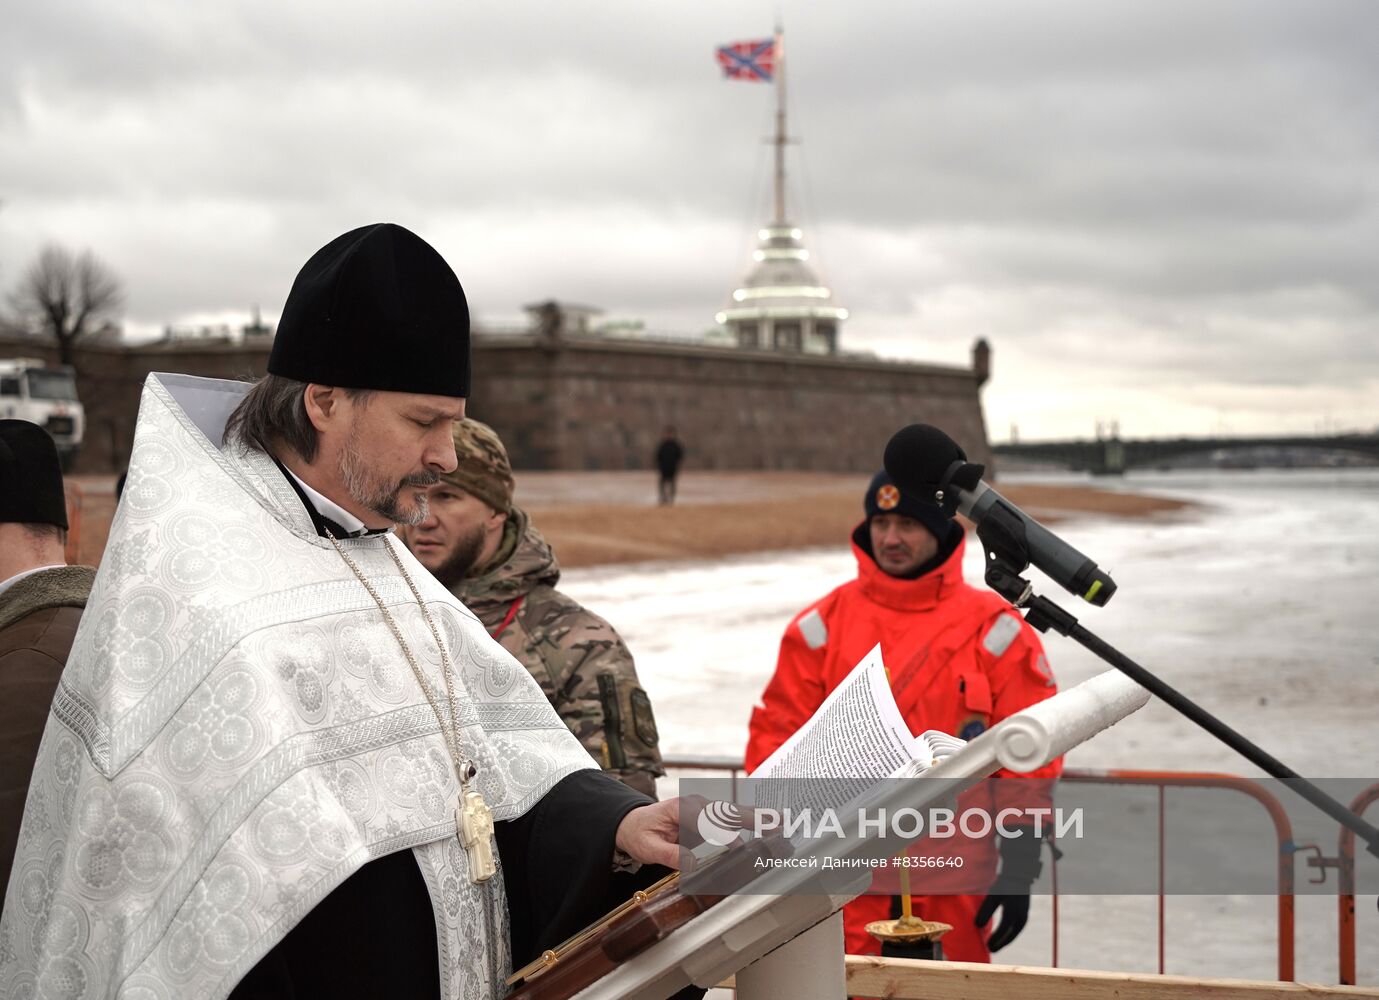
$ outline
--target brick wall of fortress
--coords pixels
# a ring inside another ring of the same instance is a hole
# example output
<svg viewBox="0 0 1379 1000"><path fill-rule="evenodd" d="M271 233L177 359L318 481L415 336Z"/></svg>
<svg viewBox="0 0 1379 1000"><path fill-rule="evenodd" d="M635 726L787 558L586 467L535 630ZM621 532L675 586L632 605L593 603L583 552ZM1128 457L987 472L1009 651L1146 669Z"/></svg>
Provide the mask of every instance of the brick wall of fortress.
<svg viewBox="0 0 1379 1000"><path fill-rule="evenodd" d="M612 341L567 341L552 345L526 338L511 343L487 342L475 350L476 379L469 414L493 425L505 439L517 465L530 468L613 469L647 468L665 425L674 425L687 448L687 468L871 471L878 467L888 436L908 422L930 422L947 430L976 461L991 462L980 398L978 376L971 370L844 357L838 358Z"/></svg>
<svg viewBox="0 0 1379 1000"><path fill-rule="evenodd" d="M992 463L979 396L980 378L973 369L897 363L854 357L831 358L635 342L479 337L474 347L475 387L469 414L492 424L505 439L517 468L589 470L647 468L664 426L673 423L687 446L687 468L869 471L877 467L889 435L908 422L930 422L947 430L976 462ZM86 439L74 471L105 472L122 470L127 463L142 380L151 371L172 371L218 378L245 378L264 373L268 346L180 343L127 348L93 345L78 349L78 390L89 415ZM30 340L0 340L0 357L36 356L55 361L53 352Z"/></svg>

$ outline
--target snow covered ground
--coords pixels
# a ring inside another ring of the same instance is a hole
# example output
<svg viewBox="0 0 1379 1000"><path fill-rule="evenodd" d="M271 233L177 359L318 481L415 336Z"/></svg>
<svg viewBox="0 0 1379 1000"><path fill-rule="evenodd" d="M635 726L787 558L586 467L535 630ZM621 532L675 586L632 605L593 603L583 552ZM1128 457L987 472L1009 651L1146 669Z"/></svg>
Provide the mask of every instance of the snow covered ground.
<svg viewBox="0 0 1379 1000"><path fill-rule="evenodd" d="M1202 503L1196 512L1141 521L1086 518L1060 523L1058 532L1112 573L1120 589L1108 608L1089 608L1050 584L1042 591L1079 615L1083 623L1307 777L1379 780L1379 635L1374 608L1379 601L1379 470L1142 474L1095 485L1176 496ZM779 633L794 613L851 576L855 568L843 539L837 548L689 563L619 566L569 572L562 588L613 622L628 642L655 705L666 755L741 755L751 707L773 670ZM1176 897L1167 899L1166 972L1267 979L1275 976L1277 909L1274 897ZM1069 766L1225 771L1254 777L1261 772L1161 703L1155 703L1071 753ZM1060 964L1143 972L1157 969L1157 897L1066 897L1060 901ZM1336 899L1326 896L1297 899L1297 979L1337 982ZM1029 928L998 960L1022 964L1049 964L1052 926L1048 897L1035 898ZM1379 915L1372 895L1358 899L1360 983L1379 983ZM1066 639L1045 638L1059 683L1069 687L1104 669L1099 660ZM970 537L966 561L969 581L979 582L981 550ZM1320 842L1327 853L1335 853L1334 824ZM1296 873L1300 883L1311 875L1300 859Z"/></svg>

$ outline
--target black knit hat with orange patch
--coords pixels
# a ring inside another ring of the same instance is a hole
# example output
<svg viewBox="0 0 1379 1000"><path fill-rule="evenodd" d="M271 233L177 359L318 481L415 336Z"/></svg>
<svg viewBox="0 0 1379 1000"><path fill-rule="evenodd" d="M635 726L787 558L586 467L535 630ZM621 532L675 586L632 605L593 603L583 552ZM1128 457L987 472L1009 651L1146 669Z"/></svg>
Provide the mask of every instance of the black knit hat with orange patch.
<svg viewBox="0 0 1379 1000"><path fill-rule="evenodd" d="M883 469L873 477L864 499L864 509L868 520L880 514L895 514L917 520L938 540L943 543L955 524L936 504L924 502L901 490Z"/></svg>

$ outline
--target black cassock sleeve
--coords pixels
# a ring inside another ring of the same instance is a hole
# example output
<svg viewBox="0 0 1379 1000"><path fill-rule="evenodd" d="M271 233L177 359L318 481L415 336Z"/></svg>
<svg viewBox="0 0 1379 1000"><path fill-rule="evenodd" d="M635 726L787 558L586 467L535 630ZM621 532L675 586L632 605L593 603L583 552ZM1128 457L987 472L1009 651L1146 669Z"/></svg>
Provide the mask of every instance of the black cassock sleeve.
<svg viewBox="0 0 1379 1000"><path fill-rule="evenodd" d="M402 850L366 864L315 907L245 976L230 995L230 1000L314 1000L320 998L351 1000L437 1000L440 990L435 925L429 894L411 850Z"/></svg>
<svg viewBox="0 0 1379 1000"><path fill-rule="evenodd" d="M670 870L660 866L644 865L634 873L613 871L616 829L629 811L653 801L602 771L584 770L562 780L528 813L514 821L496 824L496 837L500 851L511 923L513 969L524 966L546 949L556 946L631 897L633 893L663 878ZM676 994L671 1000L700 1000L706 991L690 985Z"/></svg>
<svg viewBox="0 0 1379 1000"><path fill-rule="evenodd" d="M519 968L588 925L631 896L633 892L661 878L669 870L656 866L644 866L635 873L614 873L615 832L627 813L653 801L602 771L584 770L566 777L521 818L496 825L496 838L502 863L510 917L514 968Z"/></svg>
<svg viewBox="0 0 1379 1000"><path fill-rule="evenodd" d="M318 997L346 1000L387 997L391 1000L436 1000L439 994L435 926L429 896L411 851L403 850L365 865L304 917L291 932L252 969L231 994L231 1000L301 1000ZM494 824L512 925L514 967L523 965L545 948L557 944L666 873L666 869L648 865L632 875L613 872L616 829L628 812L652 801L603 772L587 769L565 777L521 818Z"/></svg>

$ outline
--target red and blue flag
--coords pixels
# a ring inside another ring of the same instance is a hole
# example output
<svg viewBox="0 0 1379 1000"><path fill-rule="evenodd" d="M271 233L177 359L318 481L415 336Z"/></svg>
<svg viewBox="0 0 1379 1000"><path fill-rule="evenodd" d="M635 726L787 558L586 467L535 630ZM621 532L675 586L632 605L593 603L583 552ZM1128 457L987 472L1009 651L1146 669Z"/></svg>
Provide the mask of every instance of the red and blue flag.
<svg viewBox="0 0 1379 1000"><path fill-rule="evenodd" d="M716 49L716 58L727 78L741 80L769 82L773 79L776 43L774 37L766 39L732 43Z"/></svg>

